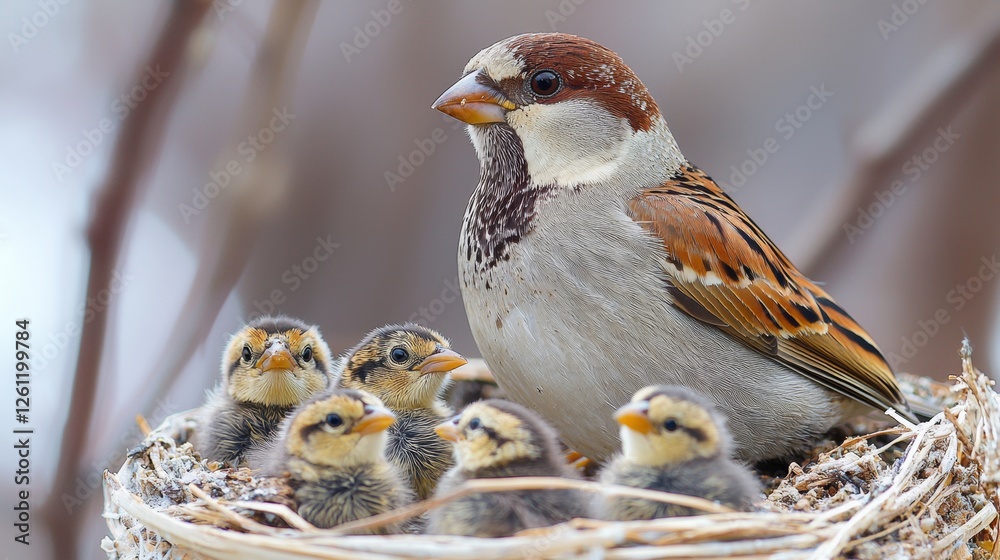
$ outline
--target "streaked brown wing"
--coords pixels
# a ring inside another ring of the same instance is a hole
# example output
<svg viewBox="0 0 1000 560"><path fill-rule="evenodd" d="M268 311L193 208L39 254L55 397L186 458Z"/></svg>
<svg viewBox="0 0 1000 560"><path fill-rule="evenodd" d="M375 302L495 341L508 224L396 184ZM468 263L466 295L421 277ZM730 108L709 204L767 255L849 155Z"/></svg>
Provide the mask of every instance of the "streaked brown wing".
<svg viewBox="0 0 1000 560"><path fill-rule="evenodd" d="M662 240L667 256L661 264L671 280L668 288L677 307L696 319L716 326L749 346L768 355L821 384L882 411L891 406L905 415L912 415L889 366L870 336L820 288L806 278L713 180L695 166L687 165L670 181L659 187L648 189L629 202L632 218L651 234Z"/></svg>

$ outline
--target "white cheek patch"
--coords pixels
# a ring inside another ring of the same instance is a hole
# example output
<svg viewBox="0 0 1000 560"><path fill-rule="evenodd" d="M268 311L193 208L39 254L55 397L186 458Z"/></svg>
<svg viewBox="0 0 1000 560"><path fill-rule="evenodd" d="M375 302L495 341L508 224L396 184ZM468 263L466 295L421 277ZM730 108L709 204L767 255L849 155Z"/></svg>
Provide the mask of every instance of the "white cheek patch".
<svg viewBox="0 0 1000 560"><path fill-rule="evenodd" d="M555 185L569 187L606 181L616 173L621 165L629 137L633 134L626 120L615 117L595 103L580 99L571 99L552 104L533 104L508 113L507 121L516 131L522 142L529 174L536 185Z"/></svg>

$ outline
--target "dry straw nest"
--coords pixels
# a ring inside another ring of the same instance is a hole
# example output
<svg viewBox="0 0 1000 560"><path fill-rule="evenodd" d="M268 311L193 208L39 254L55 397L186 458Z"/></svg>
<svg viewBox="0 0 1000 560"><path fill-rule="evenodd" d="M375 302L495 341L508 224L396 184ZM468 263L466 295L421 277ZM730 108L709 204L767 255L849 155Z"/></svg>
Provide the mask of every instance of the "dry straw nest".
<svg viewBox="0 0 1000 560"><path fill-rule="evenodd" d="M767 499L754 513L736 513L699 499L568 480L557 483L597 493L656 494L656 499L699 506L712 514L641 522L605 522L583 519L498 539L419 535L371 536L348 534L357 529L420 513L441 503L448 496L329 531L314 528L289 509L288 489L278 480L253 478L247 469L213 469L183 440L193 421L184 413L170 418L131 453L118 473L105 473L105 515L112 534L101 543L111 558L354 559L444 558L485 560L495 558L609 558L632 559L693 557L778 558L1000 558L997 542L1000 474L1000 400L989 379L973 367L967 342L962 349L963 370L951 388L954 405L928 422L879 430L866 436L850 437L839 445L829 445L803 467L792 464L787 475L772 481ZM489 491L526 487L551 487L553 479L511 479L476 482L458 492Z"/></svg>

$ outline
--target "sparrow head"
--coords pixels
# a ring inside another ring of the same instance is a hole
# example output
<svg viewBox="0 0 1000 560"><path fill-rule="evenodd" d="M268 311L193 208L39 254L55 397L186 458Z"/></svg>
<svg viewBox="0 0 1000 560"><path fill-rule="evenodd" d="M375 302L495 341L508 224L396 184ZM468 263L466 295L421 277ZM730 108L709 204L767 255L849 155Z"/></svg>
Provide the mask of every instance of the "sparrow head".
<svg viewBox="0 0 1000 560"><path fill-rule="evenodd" d="M368 391L378 397L394 410L408 410L431 407L438 397L450 371L467 363L466 359L449 348L449 342L437 332L414 324L386 326L372 331L352 350L342 372L340 383L343 387Z"/></svg>
<svg viewBox="0 0 1000 560"><path fill-rule="evenodd" d="M386 430L395 420L394 414L377 398L367 392L352 390L335 390L330 393L318 396L299 407L285 428L284 443L288 453L311 464L332 467L344 467L373 462L383 457L387 440Z"/></svg>
<svg viewBox="0 0 1000 560"><path fill-rule="evenodd" d="M512 463L542 461L553 464L561 463L555 431L533 412L515 403L498 399L490 399L470 404L461 413L437 426L435 430L438 435L454 443L456 463L465 471L472 472L501 467Z"/></svg>
<svg viewBox="0 0 1000 560"><path fill-rule="evenodd" d="M432 107L469 124L470 134L481 161L495 135L489 131L499 124L514 130L521 143L530 176L536 185L556 185L568 187L604 181L611 176L651 140L659 140L663 149L672 149L676 158L681 157L667 130L656 103L642 83L616 53L591 40L562 33L534 33L510 37L490 46L474 56L465 68L463 78L441 95Z"/></svg>
<svg viewBox="0 0 1000 560"><path fill-rule="evenodd" d="M613 418L621 425L620 434L625 460L648 466L662 466L682 463L696 459L709 459L728 453L729 439L722 419L708 402L690 390L681 387L651 386L638 391L629 403L616 411Z"/></svg>
<svg viewBox="0 0 1000 560"><path fill-rule="evenodd" d="M307 325L299 320L286 317L263 317L249 323L232 336L223 355L222 373L228 395L238 402L280 406L294 406L327 387L329 382L330 351L317 327Z"/></svg>

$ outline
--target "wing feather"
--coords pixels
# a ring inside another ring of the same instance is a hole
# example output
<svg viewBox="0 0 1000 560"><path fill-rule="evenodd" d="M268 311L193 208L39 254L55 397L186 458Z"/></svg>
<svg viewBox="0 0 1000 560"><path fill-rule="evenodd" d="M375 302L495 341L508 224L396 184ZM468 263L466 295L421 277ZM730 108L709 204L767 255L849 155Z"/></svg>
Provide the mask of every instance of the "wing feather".
<svg viewBox="0 0 1000 560"><path fill-rule="evenodd" d="M819 287L804 276L719 186L700 169L686 164L672 180L659 187L646 189L628 203L632 218L662 243L666 254L660 264L670 280L667 289L675 306L699 321L716 326L752 348L770 356L824 386L880 410L893 406L903 414L912 416L887 362L869 335Z"/></svg>

